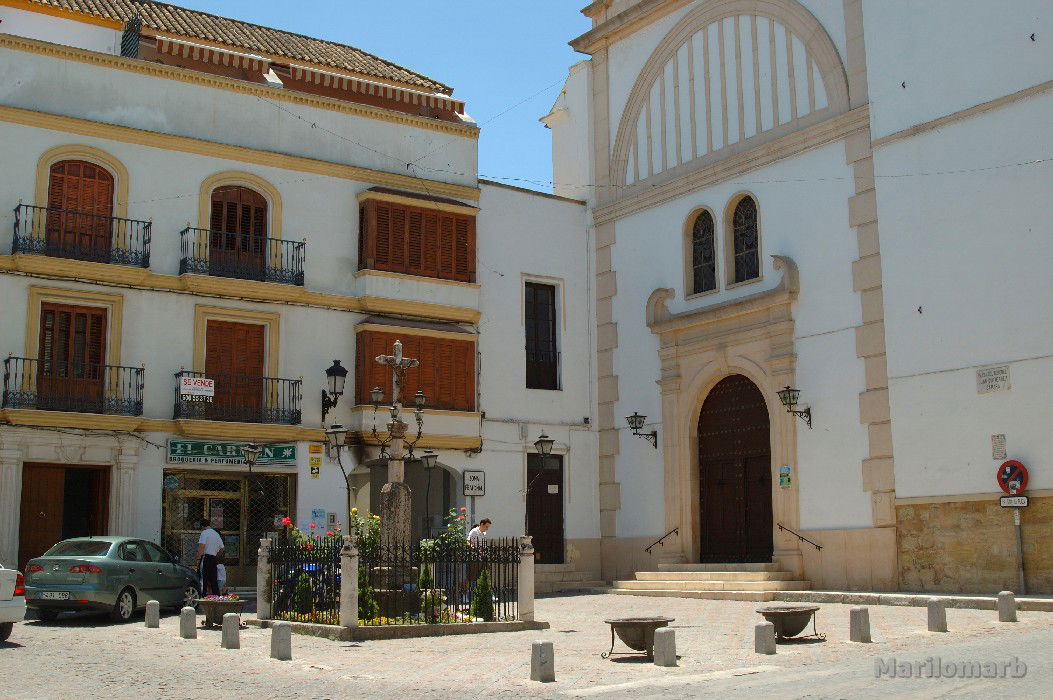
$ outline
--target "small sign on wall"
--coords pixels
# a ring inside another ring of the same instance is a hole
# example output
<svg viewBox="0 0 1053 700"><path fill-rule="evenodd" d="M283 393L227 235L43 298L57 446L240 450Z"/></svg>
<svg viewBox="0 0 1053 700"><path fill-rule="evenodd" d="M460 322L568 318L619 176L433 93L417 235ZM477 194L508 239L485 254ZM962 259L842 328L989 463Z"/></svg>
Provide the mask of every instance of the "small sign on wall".
<svg viewBox="0 0 1053 700"><path fill-rule="evenodd" d="M322 462L322 458L320 457L311 456L309 459L310 474L311 478L320 478L320 470Z"/></svg>
<svg viewBox="0 0 1053 700"><path fill-rule="evenodd" d="M484 496L485 492L485 472L481 470L467 470L463 472L463 496Z"/></svg>
<svg viewBox="0 0 1053 700"><path fill-rule="evenodd" d="M1007 449L1006 434L996 434L991 436L992 456L993 460L1003 460L1007 459Z"/></svg>
<svg viewBox="0 0 1053 700"><path fill-rule="evenodd" d="M779 486L782 488L790 488L792 483L792 468L788 465L784 465L779 468Z"/></svg>
<svg viewBox="0 0 1053 700"><path fill-rule="evenodd" d="M977 393L981 394L999 391L1006 391L1010 389L1010 374L1009 365L1001 365L980 368L976 370L976 375Z"/></svg>

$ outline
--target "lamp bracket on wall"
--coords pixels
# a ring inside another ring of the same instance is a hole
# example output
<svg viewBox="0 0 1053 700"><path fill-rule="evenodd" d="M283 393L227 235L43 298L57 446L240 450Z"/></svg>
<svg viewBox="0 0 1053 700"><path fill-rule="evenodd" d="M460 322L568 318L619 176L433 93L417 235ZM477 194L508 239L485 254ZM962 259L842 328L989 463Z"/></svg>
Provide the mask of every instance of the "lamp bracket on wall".
<svg viewBox="0 0 1053 700"><path fill-rule="evenodd" d="M806 423L810 430L812 427L812 419L810 406L800 410L795 408L798 404L800 390L788 386L777 392L781 402L786 408L788 413L802 418Z"/></svg>
<svg viewBox="0 0 1053 700"><path fill-rule="evenodd" d="M637 412L634 412L633 415L626 417L627 422L634 436L641 437L651 442L652 446L657 450L657 429L650 432L641 432L646 420L646 415L641 415Z"/></svg>

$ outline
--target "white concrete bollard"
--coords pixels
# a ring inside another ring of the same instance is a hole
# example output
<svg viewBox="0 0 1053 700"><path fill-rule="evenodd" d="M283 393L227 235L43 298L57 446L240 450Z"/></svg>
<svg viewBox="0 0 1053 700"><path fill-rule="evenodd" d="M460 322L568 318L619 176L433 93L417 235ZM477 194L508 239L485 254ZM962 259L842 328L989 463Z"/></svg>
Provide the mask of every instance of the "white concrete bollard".
<svg viewBox="0 0 1053 700"><path fill-rule="evenodd" d="M182 608L180 612L180 636L184 639L197 639L197 615L196 610L192 607L187 606Z"/></svg>
<svg viewBox="0 0 1053 700"><path fill-rule="evenodd" d="M928 602L928 631L933 632L948 632L946 610L943 603L939 598L931 597Z"/></svg>
<svg viewBox="0 0 1053 700"><path fill-rule="evenodd" d="M775 627L772 622L762 622L755 625L755 652L759 654L776 654L776 642Z"/></svg>
<svg viewBox="0 0 1053 700"><path fill-rule="evenodd" d="M1003 591L998 594L998 600L997 605L999 622L1017 622L1017 606L1014 593L1010 591Z"/></svg>
<svg viewBox="0 0 1053 700"><path fill-rule="evenodd" d="M240 649L240 616L236 613L226 613L223 615L221 645L223 649Z"/></svg>
<svg viewBox="0 0 1053 700"><path fill-rule="evenodd" d="M539 640L532 643L531 664L531 681L548 682L555 682L554 657L554 647L552 642Z"/></svg>
<svg viewBox="0 0 1053 700"><path fill-rule="evenodd" d="M146 603L145 614L145 626L148 628L158 628L159 626L160 611L159 602L155 600L150 600Z"/></svg>
<svg viewBox="0 0 1053 700"><path fill-rule="evenodd" d="M850 642L868 643L872 642L870 627L868 607L853 607L850 611Z"/></svg>
<svg viewBox="0 0 1053 700"><path fill-rule="evenodd" d="M663 627L655 630L654 637L653 658L655 666L669 667L673 667L677 666L677 659L674 629L667 627Z"/></svg>
<svg viewBox="0 0 1053 700"><path fill-rule="evenodd" d="M292 659L292 649L291 644L292 634L291 625L287 622L276 622L271 625L271 647L270 654L271 658L284 661Z"/></svg>

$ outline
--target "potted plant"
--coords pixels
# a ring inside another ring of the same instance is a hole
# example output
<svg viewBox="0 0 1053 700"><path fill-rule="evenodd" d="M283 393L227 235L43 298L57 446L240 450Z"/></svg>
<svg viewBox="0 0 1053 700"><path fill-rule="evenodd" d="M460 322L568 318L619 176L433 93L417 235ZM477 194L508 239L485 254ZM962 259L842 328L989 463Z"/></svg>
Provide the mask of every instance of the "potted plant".
<svg viewBox="0 0 1053 700"><path fill-rule="evenodd" d="M239 598L238 594L230 594L226 595L209 595L197 600L198 607L205 615L205 625L209 628L222 625L223 615L230 612L241 614L245 601Z"/></svg>

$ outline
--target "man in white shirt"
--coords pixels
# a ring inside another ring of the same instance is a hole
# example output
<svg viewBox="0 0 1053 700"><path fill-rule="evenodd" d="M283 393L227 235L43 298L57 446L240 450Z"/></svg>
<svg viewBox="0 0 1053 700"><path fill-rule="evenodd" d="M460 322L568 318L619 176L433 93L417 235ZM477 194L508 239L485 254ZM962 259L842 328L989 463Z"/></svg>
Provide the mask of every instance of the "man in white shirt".
<svg viewBox="0 0 1053 700"><path fill-rule="evenodd" d="M201 595L220 595L220 587L218 581L218 570L219 556L223 551L224 547L222 538L217 531L213 529L208 519L202 519L198 525L203 529L199 538L197 556Z"/></svg>
<svg viewBox="0 0 1053 700"><path fill-rule="evenodd" d="M491 526L491 520L487 518L483 518L479 523L479 525L473 528L469 533L468 540L472 547L478 548L485 545L486 535Z"/></svg>

